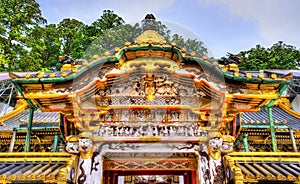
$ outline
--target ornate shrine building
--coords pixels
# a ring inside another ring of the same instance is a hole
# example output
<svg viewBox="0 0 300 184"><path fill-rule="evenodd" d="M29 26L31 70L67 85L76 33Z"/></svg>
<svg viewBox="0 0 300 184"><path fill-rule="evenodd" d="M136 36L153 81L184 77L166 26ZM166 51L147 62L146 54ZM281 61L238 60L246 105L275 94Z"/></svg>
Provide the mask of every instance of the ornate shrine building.
<svg viewBox="0 0 300 184"><path fill-rule="evenodd" d="M209 60L205 57L198 57L193 53L188 53L174 43L167 43L151 26L155 19L145 19L149 24L141 35L137 37L133 43L128 43L103 56L95 56L89 61L84 61L79 64L64 64L60 72L50 73L33 73L22 75L10 73L11 80L18 92L18 100L13 110L1 117L2 123L0 130L0 183L42 183L115 184L177 184L270 183L300 183L300 155L297 151L300 139L300 114L292 109L288 97L282 95L293 77L292 73L279 77L275 74L269 75L265 73L253 74L240 71L235 63L221 64Z"/></svg>

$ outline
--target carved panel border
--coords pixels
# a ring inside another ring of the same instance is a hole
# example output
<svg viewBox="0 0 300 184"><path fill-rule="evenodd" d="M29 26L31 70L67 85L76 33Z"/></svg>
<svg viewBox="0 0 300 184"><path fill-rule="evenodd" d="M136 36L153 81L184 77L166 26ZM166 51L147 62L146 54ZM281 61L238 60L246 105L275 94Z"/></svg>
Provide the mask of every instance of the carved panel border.
<svg viewBox="0 0 300 184"><path fill-rule="evenodd" d="M197 157L191 158L192 157L170 158L161 158L157 152L158 156L159 157L153 158L146 157L142 158L140 157L134 158L130 158L122 157L122 154L120 154L120 158L110 158L104 157L103 164L104 168L102 169L111 171L116 170L196 170L197 168Z"/></svg>

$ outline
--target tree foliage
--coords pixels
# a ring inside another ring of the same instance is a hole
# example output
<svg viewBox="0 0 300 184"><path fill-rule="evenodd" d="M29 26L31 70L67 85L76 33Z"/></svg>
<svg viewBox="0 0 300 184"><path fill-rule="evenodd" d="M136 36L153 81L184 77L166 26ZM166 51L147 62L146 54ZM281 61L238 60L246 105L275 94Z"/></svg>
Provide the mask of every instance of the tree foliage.
<svg viewBox="0 0 300 184"><path fill-rule="evenodd" d="M122 46L127 42L133 42L143 32L144 28L144 20L140 23L136 23L132 25L130 24L121 24L117 26L107 29L96 39L91 43L86 51L83 56L85 58L90 58L96 54L100 55L107 51L111 51L118 47ZM156 31L162 36L163 36L167 43L174 42L181 48L185 48L187 52L195 52L197 55L202 56L207 54L207 49L204 45L204 43L195 39L186 39L181 36L177 34L172 35L171 30L169 30L167 26L158 20L155 24Z"/></svg>
<svg viewBox="0 0 300 184"><path fill-rule="evenodd" d="M177 34L174 34L172 37L171 42L175 42L179 47L187 49L185 50L190 53L193 52L198 56L202 56L207 55L208 51L206 47L203 42L195 39L185 39L181 36Z"/></svg>
<svg viewBox="0 0 300 184"><path fill-rule="evenodd" d="M96 54L100 55L107 51L111 51L118 47L123 46L125 42L133 42L135 38L143 32L144 21L133 25L126 24L122 18L110 10L104 10L97 20L91 24L87 25L75 19L64 18L59 24L46 24L46 20L42 17L39 5L35 0L2 0L0 3L0 71L36 71L55 67L59 67L58 58L59 55L71 54L75 58L89 58ZM245 70L278 69L298 69L300 62L300 51L296 47L279 42L269 48L265 48L259 45L247 51L242 51L237 55L243 59L239 65L240 69ZM158 33L164 37L167 43L174 42L181 48L185 48L187 52L195 52L198 56L207 55L208 51L203 42L195 39L186 39L181 35L172 33L165 24L157 20L155 23Z"/></svg>
<svg viewBox="0 0 300 184"><path fill-rule="evenodd" d="M260 45L258 45L254 48L249 49L251 50L246 51L242 51L237 55L241 56L242 60L242 61L239 65L240 69L245 70L252 70L275 69L296 69L299 67L300 61L300 50L293 46L289 45L286 44L281 41L280 41L269 48L265 48Z"/></svg>
<svg viewBox="0 0 300 184"><path fill-rule="evenodd" d="M63 52L70 54L74 37L81 27L85 26L84 25L83 23L75 19L71 19L68 18L64 19L58 24L58 28L61 40L62 40L63 48Z"/></svg>
<svg viewBox="0 0 300 184"><path fill-rule="evenodd" d="M97 20L91 24L87 25L75 19L66 18L57 24L46 24L46 20L41 16L41 12L39 8L39 4L34 0L2 0L0 3L0 71L30 71L47 70L60 67L58 60L58 56L68 54L72 55L73 58L89 58L96 54L100 55L107 51L113 50L117 47L123 46L125 42L131 42L143 32L143 21L141 24L137 23L133 25L125 24L125 21L111 10L104 10ZM206 55L207 51L202 42L190 39L186 40L181 36L177 34L172 35L168 27L158 20L156 23L158 33L163 36L168 43L174 42L180 47L185 47L187 51L197 51L197 55Z"/></svg>
<svg viewBox="0 0 300 184"><path fill-rule="evenodd" d="M73 57L78 58L84 57L91 56L91 54L95 52L104 53L104 51L103 47L107 46L108 50L112 47L108 47L112 42L117 40L112 36L118 36L113 32L117 32L118 28L122 25L124 25L124 20L112 11L110 10L104 10L100 18L95 21L90 25L85 25L81 27L76 33L74 37L73 44L71 48L71 53Z"/></svg>
<svg viewBox="0 0 300 184"><path fill-rule="evenodd" d="M66 18L57 24L46 24L46 20L42 17L39 5L35 0L2 0L0 3L0 71L31 71L48 70L56 66L59 69L58 56L67 54L71 54L73 58L90 58L95 54L100 55L107 51L112 51L117 47L122 47L125 42L133 42L143 31L144 22L133 24L125 24L125 21L112 10L104 10L94 22L88 25L75 19ZM237 55L243 61L238 63L241 70L283 69L298 69L300 62L300 50L295 47L280 41L268 48L259 45L247 51L242 51ZM164 37L167 43L174 42L181 48L185 48L187 52L194 52L199 56L207 55L208 51L203 42L195 39L187 39L180 35L172 32L166 25L159 21L155 22L158 33Z"/></svg>
<svg viewBox="0 0 300 184"><path fill-rule="evenodd" d="M111 51L118 47L124 46L125 42L133 42L136 37L141 34L142 30L139 24L132 25L128 24L123 24L125 25L120 25L116 27L113 29L108 29L97 38L91 42L87 49L82 56L84 58L90 58L94 55L102 55L106 52Z"/></svg>
<svg viewBox="0 0 300 184"><path fill-rule="evenodd" d="M0 66L0 70L6 69L11 71L15 70L30 71L38 70L42 62L39 57L39 53L35 53L35 47L39 47L39 41L30 39L33 35L36 36L34 30L37 26L42 25L47 21L41 16L41 12L39 8L39 4L33 0L2 0L0 3L0 46L1 52L0 60L1 64Z"/></svg>
<svg viewBox="0 0 300 184"><path fill-rule="evenodd" d="M109 30L124 24L125 22L124 20L112 11L110 10L104 10L102 16L101 14L100 19L98 19L92 23L92 26L94 26L98 32L98 35L96 36L100 36L100 34L106 32L104 31Z"/></svg>
<svg viewBox="0 0 300 184"><path fill-rule="evenodd" d="M41 40L41 44L43 49L39 50L40 53L42 58L43 63L42 61L43 68L47 68L49 69L55 67L56 68L58 55L59 55L63 52L61 51L62 45L62 43L58 29L56 24L49 24L42 28L40 28L41 35L42 33Z"/></svg>

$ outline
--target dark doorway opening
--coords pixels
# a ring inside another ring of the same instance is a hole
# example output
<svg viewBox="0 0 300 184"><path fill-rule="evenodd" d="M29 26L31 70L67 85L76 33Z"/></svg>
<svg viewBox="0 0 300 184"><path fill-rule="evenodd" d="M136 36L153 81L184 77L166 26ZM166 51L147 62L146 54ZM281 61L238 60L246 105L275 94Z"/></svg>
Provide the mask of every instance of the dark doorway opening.
<svg viewBox="0 0 300 184"><path fill-rule="evenodd" d="M184 182L184 184L196 184L197 182L196 171L190 171L192 170L187 171L183 171L173 170L169 169L171 170L134 170L124 171L118 170L120 171L104 171L103 176L103 184L118 184L118 177L121 176L143 176L141 175L148 176L150 175L155 176L183 176ZM163 182L151 181L147 181L147 184L173 184L173 181L169 181L167 180ZM133 181L131 182L137 182L134 184L143 184L144 181Z"/></svg>

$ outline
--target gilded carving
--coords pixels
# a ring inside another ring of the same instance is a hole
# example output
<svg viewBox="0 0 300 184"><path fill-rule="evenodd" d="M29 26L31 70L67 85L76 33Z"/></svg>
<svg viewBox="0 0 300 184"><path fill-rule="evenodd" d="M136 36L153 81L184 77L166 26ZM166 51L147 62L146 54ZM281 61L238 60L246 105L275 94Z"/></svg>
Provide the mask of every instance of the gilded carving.
<svg viewBox="0 0 300 184"><path fill-rule="evenodd" d="M132 161L126 160L127 161L116 159L104 159L104 170L118 170L122 169L135 170L143 170L147 169L156 170L170 170L168 169L177 170L194 170L197 168L197 164L195 159L186 159L182 158L178 160L168 160L168 158L167 158L163 160L153 159L148 160L150 161L140 160L136 160ZM143 157L146 158L148 157Z"/></svg>
<svg viewBox="0 0 300 184"><path fill-rule="evenodd" d="M72 136L70 136L66 138L67 140L67 142L66 151L73 154L78 154L79 152L79 145L78 140L80 139L76 136L70 135Z"/></svg>

